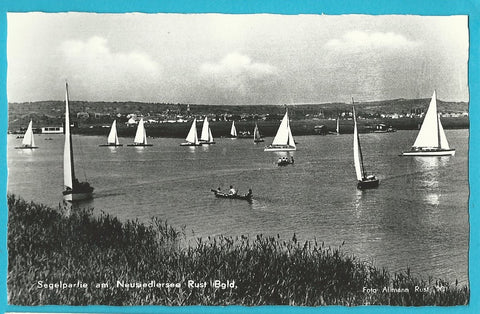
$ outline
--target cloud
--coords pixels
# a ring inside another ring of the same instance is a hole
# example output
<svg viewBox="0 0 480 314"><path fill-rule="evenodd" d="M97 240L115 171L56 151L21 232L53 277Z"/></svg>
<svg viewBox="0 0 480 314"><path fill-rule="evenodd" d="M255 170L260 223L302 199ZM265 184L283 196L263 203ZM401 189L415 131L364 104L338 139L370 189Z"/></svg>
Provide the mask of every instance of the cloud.
<svg viewBox="0 0 480 314"><path fill-rule="evenodd" d="M151 80L157 80L161 72L160 65L156 62L148 55L139 51L121 52L112 51L108 44L107 40L98 36L94 36L85 41L77 40L67 40L61 44L60 49L63 59L62 71L67 79L73 80L89 89L86 96L91 96L98 95L98 91L102 90L107 91L117 96L121 95L131 99L131 96L135 96L145 89L145 83Z"/></svg>
<svg viewBox="0 0 480 314"><path fill-rule="evenodd" d="M351 31L346 33L339 39L332 39L325 44L325 47L336 50L347 49L351 49L355 50L362 49L389 49L410 48L418 46L418 42L410 40L400 34L389 32L384 33L382 32Z"/></svg>
<svg viewBox="0 0 480 314"><path fill-rule="evenodd" d="M250 57L237 53L230 53L217 63L203 63L200 67L200 74L203 79L218 88L230 89L244 94L256 85L260 84L264 81L270 79L278 73L277 68L265 63L253 62Z"/></svg>

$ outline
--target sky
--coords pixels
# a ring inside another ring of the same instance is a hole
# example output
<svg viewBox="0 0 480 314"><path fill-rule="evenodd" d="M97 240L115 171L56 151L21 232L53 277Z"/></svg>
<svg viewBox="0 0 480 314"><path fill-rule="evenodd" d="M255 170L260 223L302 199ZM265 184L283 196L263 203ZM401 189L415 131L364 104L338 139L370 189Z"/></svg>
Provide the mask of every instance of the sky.
<svg viewBox="0 0 480 314"><path fill-rule="evenodd" d="M9 102L63 100L65 80L69 83L70 99L89 101L127 101L233 105L350 102L353 97L358 102L405 98L429 98L436 89L438 99L449 101L468 101L468 58L469 40L467 16L359 15L189 14L152 14L134 13L112 14L82 13L7 13L7 96Z"/></svg>

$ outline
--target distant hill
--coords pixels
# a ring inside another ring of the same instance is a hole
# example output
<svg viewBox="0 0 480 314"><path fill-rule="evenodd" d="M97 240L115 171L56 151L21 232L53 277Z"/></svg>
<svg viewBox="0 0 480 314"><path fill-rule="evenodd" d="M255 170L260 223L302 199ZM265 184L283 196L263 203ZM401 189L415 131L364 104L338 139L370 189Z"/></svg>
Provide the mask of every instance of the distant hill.
<svg viewBox="0 0 480 314"><path fill-rule="evenodd" d="M115 118L126 120L128 114L135 114L153 118L161 116L165 117L178 115L187 117L205 115L221 116L232 115L234 120L247 115L252 119L268 116L274 121L283 115L287 106L291 120L309 119L316 117L323 119L334 118L338 116L343 112L350 112L353 104L341 103L309 104L277 105L244 105L240 106L222 105L188 104L149 103L133 102L100 102L70 101L72 121L77 120L77 113L88 113L89 118L87 122L94 125L110 122ZM18 129L27 125L31 118L37 127L61 125L64 118L64 101L41 101L39 102L17 103L9 103L8 113L9 129ZM357 113L366 117L377 117L383 114L405 114L414 112L418 114L426 110L430 101L429 99L399 99L380 101L355 103ZM468 112L468 102L444 102L439 99L438 104L439 112L446 113L459 113Z"/></svg>

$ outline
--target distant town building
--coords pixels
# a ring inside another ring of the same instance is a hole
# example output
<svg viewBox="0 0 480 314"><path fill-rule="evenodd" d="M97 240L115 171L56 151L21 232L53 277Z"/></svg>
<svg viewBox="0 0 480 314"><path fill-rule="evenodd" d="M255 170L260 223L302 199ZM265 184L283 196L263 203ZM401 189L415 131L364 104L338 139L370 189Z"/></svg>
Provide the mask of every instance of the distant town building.
<svg viewBox="0 0 480 314"><path fill-rule="evenodd" d="M78 112L76 116L77 116L78 119L87 119L91 116L86 112Z"/></svg>

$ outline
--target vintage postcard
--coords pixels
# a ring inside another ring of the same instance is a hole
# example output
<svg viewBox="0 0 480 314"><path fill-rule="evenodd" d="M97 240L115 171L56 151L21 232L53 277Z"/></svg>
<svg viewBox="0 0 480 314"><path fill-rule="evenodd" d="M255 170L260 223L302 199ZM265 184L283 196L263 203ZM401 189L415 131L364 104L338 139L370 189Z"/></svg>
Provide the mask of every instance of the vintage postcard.
<svg viewBox="0 0 480 314"><path fill-rule="evenodd" d="M478 45L471 41L478 36L478 12L453 8L436 11L377 12L302 10L283 12L276 10L175 10L140 6L135 9L43 8L5 10L5 78L4 128L5 204L5 312L57 311L96 312L112 311L107 306L126 306L118 312L142 311L142 306L166 306L192 311L188 306L247 306L243 308L215 307L226 312L246 312L257 306L283 306L282 311L306 308L316 312L333 305L348 307L381 305L373 310L388 310L390 306L438 306L475 312L472 306L472 268L475 195L475 127L478 78ZM167 307L147 308L151 312L166 312Z"/></svg>

